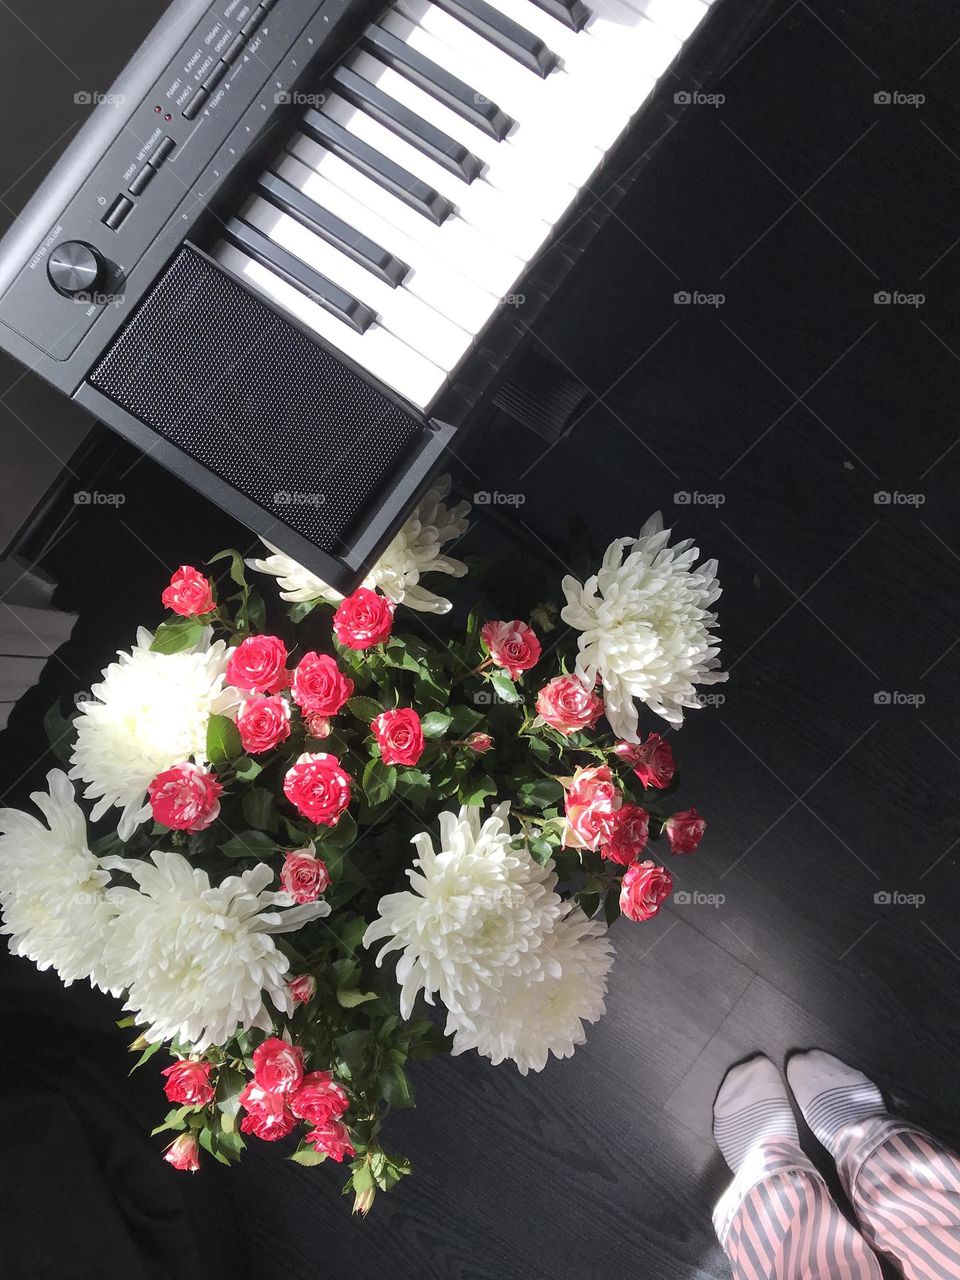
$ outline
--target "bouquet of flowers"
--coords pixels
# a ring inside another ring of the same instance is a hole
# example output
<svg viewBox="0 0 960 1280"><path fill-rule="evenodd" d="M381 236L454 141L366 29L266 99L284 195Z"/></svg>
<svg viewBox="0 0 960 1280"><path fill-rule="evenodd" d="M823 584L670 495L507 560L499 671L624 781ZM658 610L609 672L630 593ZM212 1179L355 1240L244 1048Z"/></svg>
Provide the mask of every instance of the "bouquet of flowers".
<svg viewBox="0 0 960 1280"><path fill-rule="evenodd" d="M271 1141L298 1134L291 1158L303 1165L345 1161L359 1212L410 1170L380 1142L388 1109L413 1105L407 1065L439 1053L475 1050L495 1064L511 1061L525 1074L572 1052L601 1013L613 954L606 927L618 916L649 921L672 890L672 876L649 849L659 840L674 855L694 851L706 825L693 808L675 810L676 768L669 738L639 729L638 702L674 727L698 701L697 686L722 680L715 635L716 566L687 541L673 546L658 516L609 548L595 576L563 579L564 607L537 606L526 621L471 615L455 629L436 622L452 605L422 585L424 575L467 572L445 549L466 531L466 505L447 506L448 482L427 495L363 585L344 599L277 550L247 563L233 550L212 558L227 586L186 565L177 570L161 598L172 614L109 665L73 719L55 726L69 771L54 769L33 801L41 815L0 810L0 906L11 949L69 983L81 978L123 999L141 1063L161 1051L172 1059L162 1072L169 1113L154 1132L174 1135L163 1157L178 1169L197 1170L203 1155L230 1164L250 1139ZM283 626L268 627L265 602L248 580L247 568L276 576L289 609Z"/></svg>

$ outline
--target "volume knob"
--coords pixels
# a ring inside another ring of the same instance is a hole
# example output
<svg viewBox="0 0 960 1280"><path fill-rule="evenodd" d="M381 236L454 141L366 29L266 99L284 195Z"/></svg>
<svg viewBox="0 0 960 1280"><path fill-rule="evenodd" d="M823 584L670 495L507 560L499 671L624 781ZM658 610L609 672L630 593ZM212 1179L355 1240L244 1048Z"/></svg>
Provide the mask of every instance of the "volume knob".
<svg viewBox="0 0 960 1280"><path fill-rule="evenodd" d="M74 298L95 292L103 280L104 263L97 251L82 241L64 241L51 252L47 268L50 281L61 294Z"/></svg>

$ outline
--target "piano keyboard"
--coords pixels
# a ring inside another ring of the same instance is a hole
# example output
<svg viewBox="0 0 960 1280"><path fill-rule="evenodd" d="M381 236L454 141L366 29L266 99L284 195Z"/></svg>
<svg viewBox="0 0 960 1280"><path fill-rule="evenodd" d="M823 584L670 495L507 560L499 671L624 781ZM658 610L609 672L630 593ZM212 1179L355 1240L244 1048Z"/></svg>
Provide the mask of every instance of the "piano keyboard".
<svg viewBox="0 0 960 1280"><path fill-rule="evenodd" d="M211 256L284 313L419 410L427 412L504 300L521 281L559 223L709 11L710 0L400 0L379 23L366 28L356 48L319 88L322 94L222 233Z"/></svg>

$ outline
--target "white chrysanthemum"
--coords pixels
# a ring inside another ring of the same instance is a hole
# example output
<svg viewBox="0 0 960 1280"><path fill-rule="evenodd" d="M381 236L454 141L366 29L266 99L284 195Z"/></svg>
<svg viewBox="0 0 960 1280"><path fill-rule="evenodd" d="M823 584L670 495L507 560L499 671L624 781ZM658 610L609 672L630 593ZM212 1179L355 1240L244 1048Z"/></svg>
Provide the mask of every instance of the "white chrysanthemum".
<svg viewBox="0 0 960 1280"><path fill-rule="evenodd" d="M144 1027L148 1041L175 1039L199 1052L212 1044L222 1045L241 1028L272 1029L272 1019L265 997L280 1011L291 1015L294 1007L286 979L290 963L269 935L289 931L331 911L325 900L278 911L278 894L264 891L275 875L264 863L212 886L208 875L177 853L153 851L152 862L108 858L105 864L128 872L139 887L112 890L117 914L108 935L105 960L113 987L128 990L126 1007Z"/></svg>
<svg viewBox="0 0 960 1280"><path fill-rule="evenodd" d="M595 1022L603 1015L608 973L613 961L613 949L601 924L587 919L579 908L572 908L544 939L543 947L551 962L537 982L523 976L507 978L478 1018L466 1025L454 1010L448 1017L446 1032L454 1035L454 1055L474 1048L495 1065L507 1060L515 1062L521 1074L544 1069L550 1053L559 1058L570 1057L586 1037L584 1022Z"/></svg>
<svg viewBox="0 0 960 1280"><path fill-rule="evenodd" d="M363 582L366 587L379 590L392 601L422 612L447 613L452 606L449 600L423 587L419 580L428 573L444 573L459 579L468 569L462 562L443 554L443 546L467 533L469 504L464 501L451 508L442 501L449 495L451 484L450 476L443 476L429 489ZM262 558L251 559L246 562L254 570L276 575L282 599L292 602L323 600L338 604L342 595L263 538L272 555Z"/></svg>
<svg viewBox="0 0 960 1280"><path fill-rule="evenodd" d="M111 878L88 848L85 816L75 802L73 788L64 772L53 769L47 776L48 791L30 795L46 822L16 809L0 809L0 904L3 914L2 933L10 936L10 952L29 958L42 970L53 967L66 985L79 978L89 978L93 985L107 988L101 963L106 929L116 910L104 892Z"/></svg>
<svg viewBox="0 0 960 1280"><path fill-rule="evenodd" d="M659 512L645 523L638 538L618 539L607 548L600 571L582 584L568 575L561 583L568 602L561 612L561 619L581 632L576 673L591 690L601 676L606 714L615 735L630 742L638 742L636 697L674 726L682 724L683 708L699 707L695 686L725 681L728 674L719 670L719 642L711 633L718 619L708 608L721 595L715 559L694 567L700 551L689 539L669 547L670 530L665 530Z"/></svg>
<svg viewBox="0 0 960 1280"><path fill-rule="evenodd" d="M225 712L236 706L241 694L223 683L229 653L223 640L210 644L209 630L193 649L169 655L151 652L152 634L140 628L136 647L105 668L102 681L91 688L95 701L83 702L77 722L77 737L71 759L70 776L86 783L84 797L97 800L91 815L98 820L111 805L122 810L117 832L125 841L150 814L146 788L158 773L192 757L199 762L205 759L207 723L211 714Z"/></svg>
<svg viewBox="0 0 960 1280"><path fill-rule="evenodd" d="M421 990L430 1004L434 993L469 1026L480 1004L509 975L538 975L543 967L542 942L564 910L553 888L556 882L551 863L541 868L525 848L513 849L508 825L509 803L502 803L482 825L478 806L440 813L440 846L436 852L429 834L420 832L414 839L418 855L407 873L413 890L386 895L378 904L379 918L368 926L363 943L368 946L381 939L390 939L378 955L378 965L391 950L403 951L397 965L402 1017L410 1017L417 992Z"/></svg>

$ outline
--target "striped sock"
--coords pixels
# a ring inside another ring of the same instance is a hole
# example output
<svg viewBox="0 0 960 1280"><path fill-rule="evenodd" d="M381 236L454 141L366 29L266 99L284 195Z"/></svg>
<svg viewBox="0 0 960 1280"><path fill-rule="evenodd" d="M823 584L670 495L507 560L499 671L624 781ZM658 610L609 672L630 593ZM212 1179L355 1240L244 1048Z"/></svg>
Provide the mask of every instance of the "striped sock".
<svg viewBox="0 0 960 1280"><path fill-rule="evenodd" d="M724 1079L714 1104L714 1137L727 1163L736 1174L751 1151L776 1139L787 1139L799 1143L798 1132L785 1087L778 1071L769 1058L761 1054L731 1069Z"/></svg>
<svg viewBox="0 0 960 1280"><path fill-rule="evenodd" d="M836 1155L840 1131L847 1126L887 1112L878 1087L864 1075L832 1055L817 1049L791 1056L786 1068L788 1081L803 1115L816 1137L832 1154Z"/></svg>

